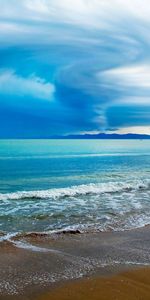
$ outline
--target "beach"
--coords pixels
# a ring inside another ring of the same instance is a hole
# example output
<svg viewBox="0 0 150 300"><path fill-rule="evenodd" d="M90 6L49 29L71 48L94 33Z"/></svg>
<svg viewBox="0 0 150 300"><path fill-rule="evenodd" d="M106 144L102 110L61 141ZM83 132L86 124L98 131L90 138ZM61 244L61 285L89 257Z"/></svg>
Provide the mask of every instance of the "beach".
<svg viewBox="0 0 150 300"><path fill-rule="evenodd" d="M150 300L150 96L150 0L0 0L0 156L0 300Z"/></svg>
<svg viewBox="0 0 150 300"><path fill-rule="evenodd" d="M114 284L121 287L123 294L129 284L122 288L118 282L125 272L130 272L132 279L138 271L144 273L144 281L146 286L150 263L150 200L150 171L149 167L150 157L150 141L106 141L94 140L90 141L72 140L1 140L0 145L0 270L0 300L17 300L54 299L66 297L66 289L72 293L72 300L79 296L77 290L81 290L81 294L85 294L85 298L92 298L86 284L95 290L95 298L102 291L111 293L115 298L116 292L113 288ZM140 286L137 282L133 288L133 295L137 294L135 286ZM107 289L107 280L110 280L110 289ZM123 296L130 300L129 296Z"/></svg>
<svg viewBox="0 0 150 300"><path fill-rule="evenodd" d="M96 278L91 278L86 280L82 280L77 282L64 285L64 286L44 295L39 297L38 300L70 300L68 299L77 300L86 300L90 299L95 300L109 300L107 299L116 300L150 300L150 268L145 269L140 269L128 272L125 272L115 276L110 277Z"/></svg>
<svg viewBox="0 0 150 300"><path fill-rule="evenodd" d="M149 299L147 298L141 298L149 292L148 286L149 282L149 267L150 258L149 247L150 249L149 225L147 227L135 230L120 232L113 232L89 234L64 234L44 237L46 236L31 234L27 236L15 238L10 241L5 241L0 244L0 263L1 267L0 280L0 300L15 299L27 300L38 299L68 299L71 292L71 299L83 299L87 297L91 297L90 290L85 287L87 286L95 290L95 295L92 299L96 299L101 291L103 299L112 292L112 299L121 299L115 298L116 292L116 285L118 288L118 282L122 292L126 294L126 290L133 279L132 289L128 289L129 296L128 299L134 294L135 298L138 292L141 297L136 299ZM134 270L134 273L123 273L130 270ZM110 290L106 289L107 285L110 285ZM127 275L122 275L122 273L129 274L129 279ZM86 296L81 297L82 293Z"/></svg>

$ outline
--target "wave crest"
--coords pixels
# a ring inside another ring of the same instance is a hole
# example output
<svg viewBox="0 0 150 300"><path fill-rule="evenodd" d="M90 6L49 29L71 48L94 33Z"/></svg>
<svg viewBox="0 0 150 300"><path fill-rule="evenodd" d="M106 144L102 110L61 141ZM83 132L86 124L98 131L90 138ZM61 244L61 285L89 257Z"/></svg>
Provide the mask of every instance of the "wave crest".
<svg viewBox="0 0 150 300"><path fill-rule="evenodd" d="M70 187L66 188L51 189L47 190L27 191L21 191L3 194L4 193L0 193L0 201L12 200L39 199L50 199L48 198L55 199L69 197L82 196L90 194L97 194L126 192L130 192L138 190L149 190L150 186L150 182L145 180L145 181L120 182L111 182L95 184L91 183L91 184L75 186Z"/></svg>

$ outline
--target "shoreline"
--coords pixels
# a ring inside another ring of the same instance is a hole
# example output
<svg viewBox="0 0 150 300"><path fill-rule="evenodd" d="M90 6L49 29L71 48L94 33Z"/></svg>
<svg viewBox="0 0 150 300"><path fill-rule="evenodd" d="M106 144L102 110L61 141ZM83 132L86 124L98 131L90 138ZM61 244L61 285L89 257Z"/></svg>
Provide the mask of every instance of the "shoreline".
<svg viewBox="0 0 150 300"><path fill-rule="evenodd" d="M42 295L35 300L71 300L69 299L76 300L109 300L107 299L116 300L146 300L150 300L150 267L148 268L141 268L133 270L126 272L122 272L116 275L104 277L92 277L67 283L59 287L54 289L48 293Z"/></svg>
<svg viewBox="0 0 150 300"><path fill-rule="evenodd" d="M50 291L58 290L63 286L74 284L82 283L82 281L93 280L101 281L102 277L108 278L117 274L139 267L146 267L150 266L150 238L149 234L150 230L150 225L146 227L124 232L106 232L83 234L66 234L50 236L31 235L18 239L14 238L14 244L7 240L0 243L0 263L1 267L0 280L0 300L16 299L23 300L37 299L38 296L44 297ZM32 248L25 247L31 244Z"/></svg>

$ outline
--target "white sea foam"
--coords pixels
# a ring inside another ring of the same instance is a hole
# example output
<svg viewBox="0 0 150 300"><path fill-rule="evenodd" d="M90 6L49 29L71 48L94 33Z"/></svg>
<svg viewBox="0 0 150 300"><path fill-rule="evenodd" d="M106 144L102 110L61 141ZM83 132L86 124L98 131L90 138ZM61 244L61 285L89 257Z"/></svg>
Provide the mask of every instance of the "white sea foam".
<svg viewBox="0 0 150 300"><path fill-rule="evenodd" d="M16 237L18 234L18 232L14 232L16 233L8 233L0 237L0 242L9 241L11 242L12 238Z"/></svg>
<svg viewBox="0 0 150 300"><path fill-rule="evenodd" d="M47 248L43 247L36 246L31 244L24 241L12 241L13 244L18 248L24 249L26 250L30 250L34 252L46 253L48 252L55 253L59 253L59 251L57 250Z"/></svg>
<svg viewBox="0 0 150 300"><path fill-rule="evenodd" d="M134 180L136 181L122 182L108 182L96 184L91 183L91 184L75 186L70 187L66 188L51 189L47 190L27 191L21 191L3 194L4 193L0 193L0 201L11 200L17 200L34 198L37 199L46 199L50 198L54 199L64 197L72 197L80 195L95 194L113 193L116 192L126 192L137 190L146 190L150 188L150 184L149 180L142 181L138 180L140 181Z"/></svg>
<svg viewBox="0 0 150 300"><path fill-rule="evenodd" d="M61 252L58 250L47 248L36 246L23 240L14 240L14 238L18 237L19 239L19 233L17 232L13 233L8 233L0 237L0 242L6 242L6 241L11 243L18 248L29 250L36 252L41 252L46 253L48 252L60 254Z"/></svg>
<svg viewBox="0 0 150 300"><path fill-rule="evenodd" d="M0 194L0 207L1 211L0 218L0 230L8 232L10 231L29 232L29 230L38 231L54 234L57 233L70 233L104 231L114 231L129 230L133 228L141 227L150 224L150 213L149 209L150 205L149 199L150 195L150 183L149 179L141 180L131 180L126 181L108 182L96 184L91 184L75 186L70 187L37 191L19 191L14 193ZM0 237L0 241L12 240L8 235ZM20 244L20 248L25 245Z"/></svg>

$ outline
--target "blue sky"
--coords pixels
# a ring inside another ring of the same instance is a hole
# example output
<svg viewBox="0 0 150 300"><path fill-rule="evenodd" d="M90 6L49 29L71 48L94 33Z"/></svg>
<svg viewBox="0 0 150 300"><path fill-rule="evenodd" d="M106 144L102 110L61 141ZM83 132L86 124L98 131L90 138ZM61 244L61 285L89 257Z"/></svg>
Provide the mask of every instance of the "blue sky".
<svg viewBox="0 0 150 300"><path fill-rule="evenodd" d="M112 132L125 133L129 132L138 133L150 133L150 0L144 0L50 0L0 0L0 128L0 137L44 137L57 134Z"/></svg>

